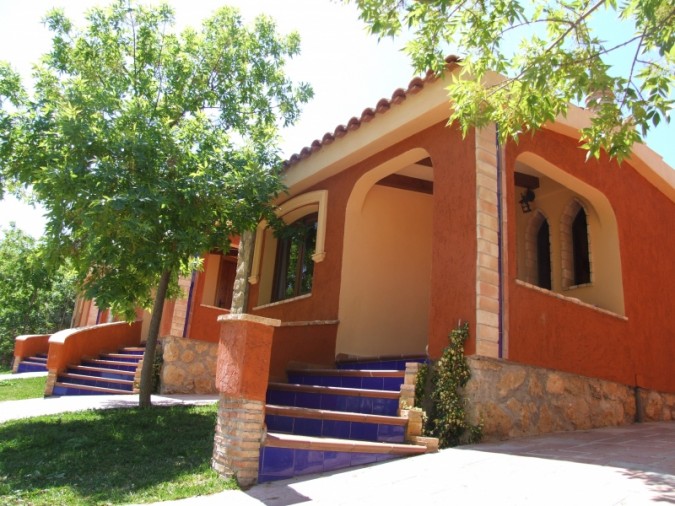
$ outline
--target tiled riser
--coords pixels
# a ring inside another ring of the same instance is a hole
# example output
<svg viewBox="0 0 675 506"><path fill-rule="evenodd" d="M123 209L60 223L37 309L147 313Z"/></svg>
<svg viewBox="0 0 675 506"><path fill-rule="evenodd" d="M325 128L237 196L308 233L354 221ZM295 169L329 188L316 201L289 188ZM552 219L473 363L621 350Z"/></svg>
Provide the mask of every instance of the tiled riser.
<svg viewBox="0 0 675 506"><path fill-rule="evenodd" d="M135 363L128 366L124 365L112 365L106 364L104 367L111 369L128 371L132 371L132 372L136 370L136 365ZM83 361L80 365L91 367L102 367L100 364L94 363L87 361Z"/></svg>
<svg viewBox="0 0 675 506"><path fill-rule="evenodd" d="M128 358L126 357L115 357L114 360L120 362L129 362L135 364L140 360L140 357L136 356L129 356Z"/></svg>
<svg viewBox="0 0 675 506"><path fill-rule="evenodd" d="M289 374L289 383L324 386L381 390L396 391L400 391L400 388L403 383L403 378L388 378L366 377L342 376L313 376Z"/></svg>
<svg viewBox="0 0 675 506"><path fill-rule="evenodd" d="M70 383L93 386L101 387L106 388L113 388L127 390L131 393L133 390L133 385L126 385L114 382L108 382L103 379L94 379L96 378L88 379L68 378L68 382Z"/></svg>
<svg viewBox="0 0 675 506"><path fill-rule="evenodd" d="M89 390L81 390L73 388L66 388L58 386L55 386L52 395L56 396L69 395L108 395L108 392L97 392Z"/></svg>
<svg viewBox="0 0 675 506"><path fill-rule="evenodd" d="M300 435L383 442L396 443L404 443L405 428L399 425L368 423L347 421L298 418L275 415L267 415L265 420L269 431L280 432Z"/></svg>
<svg viewBox="0 0 675 506"><path fill-rule="evenodd" d="M405 371L407 362L424 362L424 359L402 359L400 360L389 360L370 362L341 362L336 364L336 369L355 369L378 370L394 370Z"/></svg>
<svg viewBox="0 0 675 506"><path fill-rule="evenodd" d="M398 399L390 399L371 397L360 397L343 395L325 394L320 394L305 392L297 392L281 390L268 390L267 397L267 402L271 404L349 412L393 416L397 416L398 406Z"/></svg>
<svg viewBox="0 0 675 506"><path fill-rule="evenodd" d="M31 372L45 372L47 371L46 364L45 366L30 364L20 363L18 368L17 371L18 373Z"/></svg>
<svg viewBox="0 0 675 506"><path fill-rule="evenodd" d="M394 455L386 454L337 452L265 447L261 449L260 461L259 482L265 482L285 479L300 475L333 471L354 466L358 466L391 459Z"/></svg>
<svg viewBox="0 0 675 506"><path fill-rule="evenodd" d="M74 369L68 369L68 372L78 374L85 374L89 376L100 378L111 379L118 379L127 380L132 379L129 375L116 373L112 370L108 372L98 371L87 371L85 372Z"/></svg>

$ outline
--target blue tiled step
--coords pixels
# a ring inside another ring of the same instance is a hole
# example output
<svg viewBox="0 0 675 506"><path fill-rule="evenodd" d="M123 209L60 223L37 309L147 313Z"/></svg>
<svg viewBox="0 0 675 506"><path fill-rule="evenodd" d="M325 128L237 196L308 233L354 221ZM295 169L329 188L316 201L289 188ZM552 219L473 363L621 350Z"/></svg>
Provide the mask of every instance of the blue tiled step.
<svg viewBox="0 0 675 506"><path fill-rule="evenodd" d="M117 379L70 373L65 373L59 376L59 381L81 385L86 385L127 391L130 394L133 390L133 377L130 379Z"/></svg>
<svg viewBox="0 0 675 506"><path fill-rule="evenodd" d="M427 356L419 355L413 356L378 357L369 357L349 359L349 358L335 362L338 369L358 369L381 370L394 370L405 371L407 362L427 362Z"/></svg>
<svg viewBox="0 0 675 506"><path fill-rule="evenodd" d="M320 409L327 410L390 416L398 415L399 392L379 390L332 387L279 383L269 383L266 402L270 404Z"/></svg>
<svg viewBox="0 0 675 506"><path fill-rule="evenodd" d="M29 372L47 372L47 354L39 354L31 357L27 357L20 362L17 369L17 373Z"/></svg>
<svg viewBox="0 0 675 506"><path fill-rule="evenodd" d="M141 360L142 360L143 356L138 354L124 353L116 353L112 354L107 354L100 357L101 360L123 362L130 362L136 364Z"/></svg>
<svg viewBox="0 0 675 506"><path fill-rule="evenodd" d="M311 436L395 443L404 443L405 437L406 419L399 417L385 416L343 412L285 406L277 406L268 404L265 409L266 415L265 419L268 431Z"/></svg>
<svg viewBox="0 0 675 506"><path fill-rule="evenodd" d="M396 370L348 370L344 369L340 370L336 369L297 369L287 371L288 379L290 383L312 385L381 390L399 391L404 379L405 372Z"/></svg>
<svg viewBox="0 0 675 506"><path fill-rule="evenodd" d="M356 441L332 438L322 438L272 433L268 433L260 455L258 482L264 482L290 478L294 476L330 471L402 457L423 454L427 449L423 446L403 444Z"/></svg>
<svg viewBox="0 0 675 506"><path fill-rule="evenodd" d="M55 384L52 395L98 395L121 394L129 394L129 391L116 388L102 387L66 382L57 381Z"/></svg>
<svg viewBox="0 0 675 506"><path fill-rule="evenodd" d="M93 359L82 360L81 364L87 366L107 368L111 369L131 371L135 371L137 367L137 363L122 362L120 361Z"/></svg>
<svg viewBox="0 0 675 506"><path fill-rule="evenodd" d="M80 366L69 367L67 371L69 373L81 374L96 377L106 378L108 379L133 380L136 371L130 371L115 369L111 369L100 367Z"/></svg>

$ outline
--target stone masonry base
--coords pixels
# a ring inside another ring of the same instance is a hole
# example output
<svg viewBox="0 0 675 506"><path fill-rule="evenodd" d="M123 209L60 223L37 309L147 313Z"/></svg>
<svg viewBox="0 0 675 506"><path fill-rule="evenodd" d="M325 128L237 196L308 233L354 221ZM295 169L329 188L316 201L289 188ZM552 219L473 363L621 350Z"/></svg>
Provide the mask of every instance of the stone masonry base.
<svg viewBox="0 0 675 506"><path fill-rule="evenodd" d="M473 375L465 389L468 417L471 423L483 423L484 442L560 431L581 430L599 427L623 425L641 421L675 420L675 395L644 390L613 382L592 378L480 356L467 357Z"/></svg>
<svg viewBox="0 0 675 506"><path fill-rule="evenodd" d="M170 336L162 338L163 354L163 363L161 373L161 380L160 393L165 394L213 394L218 392L215 385L217 355L218 343L213 343L179 337Z"/></svg>

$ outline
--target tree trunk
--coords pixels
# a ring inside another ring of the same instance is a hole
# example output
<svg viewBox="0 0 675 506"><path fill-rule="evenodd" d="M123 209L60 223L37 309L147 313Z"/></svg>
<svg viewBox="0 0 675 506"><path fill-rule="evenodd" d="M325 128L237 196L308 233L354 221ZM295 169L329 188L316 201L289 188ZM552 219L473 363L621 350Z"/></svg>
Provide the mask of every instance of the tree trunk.
<svg viewBox="0 0 675 506"><path fill-rule="evenodd" d="M248 278L250 272L254 245L254 233L250 231L245 231L241 234L237 262L235 282L234 280L232 303L230 311L233 314L240 314L245 312L247 306L249 289Z"/></svg>
<svg viewBox="0 0 675 506"><path fill-rule="evenodd" d="M139 408L146 408L152 406L151 396L153 385L153 378L154 360L160 325L162 317L163 309L169 283L172 272L167 270L162 273L157 290L153 307L151 319L148 332L141 375L139 399Z"/></svg>

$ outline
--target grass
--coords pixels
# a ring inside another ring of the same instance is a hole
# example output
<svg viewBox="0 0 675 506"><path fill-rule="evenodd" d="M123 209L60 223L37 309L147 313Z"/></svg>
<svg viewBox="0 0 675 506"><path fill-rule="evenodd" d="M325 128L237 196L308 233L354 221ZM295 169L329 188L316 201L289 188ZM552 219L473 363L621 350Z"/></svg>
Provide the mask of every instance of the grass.
<svg viewBox="0 0 675 506"><path fill-rule="evenodd" d="M90 505L157 502L213 493L237 487L235 481L221 478L210 467L217 407L211 406L183 406L100 410L41 417L0 424L0 505Z"/></svg>
<svg viewBox="0 0 675 506"><path fill-rule="evenodd" d="M4 380L0 381L0 401L17 400L43 397L45 388L46 376L44 377L14 379Z"/></svg>

